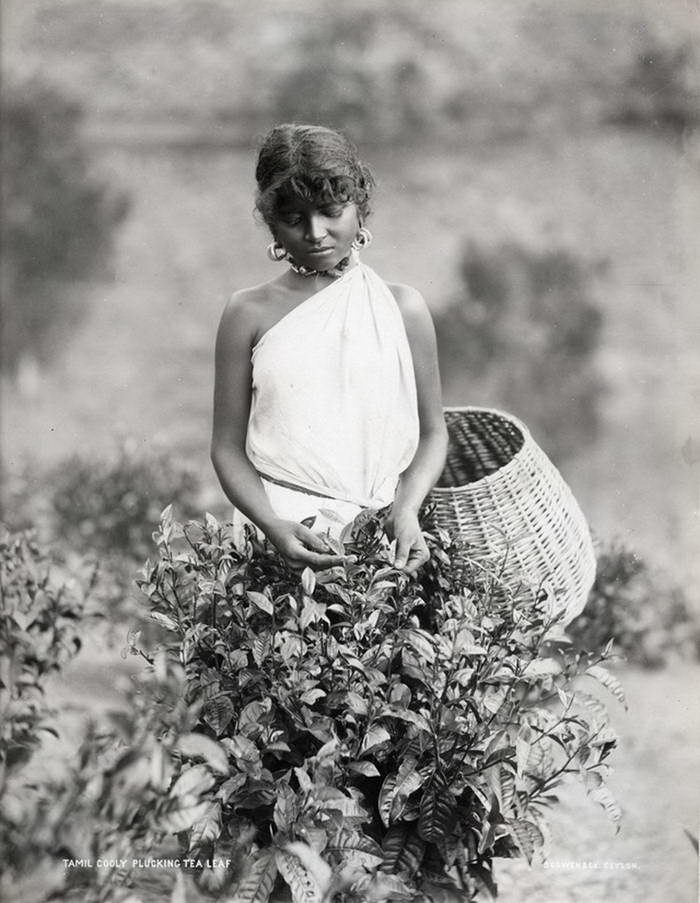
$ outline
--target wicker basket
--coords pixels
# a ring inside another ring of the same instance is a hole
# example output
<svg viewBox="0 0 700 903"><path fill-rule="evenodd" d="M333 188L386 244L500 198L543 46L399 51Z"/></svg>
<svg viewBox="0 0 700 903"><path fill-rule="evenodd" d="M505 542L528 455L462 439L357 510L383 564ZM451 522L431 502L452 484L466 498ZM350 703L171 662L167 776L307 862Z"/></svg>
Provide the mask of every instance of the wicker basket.
<svg viewBox="0 0 700 903"><path fill-rule="evenodd" d="M449 441L446 465L439 481L427 500L435 506L434 520L468 544L470 557L492 565L507 584L515 581L533 586L547 584L552 590L558 609L565 608L567 622L583 609L595 575L595 556L587 524L569 488L553 464L534 441L525 425L512 416L495 410L475 407L454 407L444 409Z"/></svg>

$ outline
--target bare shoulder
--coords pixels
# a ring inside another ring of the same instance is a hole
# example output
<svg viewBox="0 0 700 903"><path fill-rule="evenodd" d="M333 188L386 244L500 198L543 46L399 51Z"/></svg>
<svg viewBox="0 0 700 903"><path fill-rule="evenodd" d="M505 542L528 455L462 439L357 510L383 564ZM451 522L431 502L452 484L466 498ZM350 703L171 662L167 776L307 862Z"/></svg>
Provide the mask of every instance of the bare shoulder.
<svg viewBox="0 0 700 903"><path fill-rule="evenodd" d="M224 309L223 317L227 319L238 319L252 316L267 304L274 293L274 282L268 282L258 285L233 291Z"/></svg>
<svg viewBox="0 0 700 903"><path fill-rule="evenodd" d="M255 286L234 291L227 302L223 311L219 327L219 336L230 337L236 336L239 340L254 340L264 322L265 315L271 300L275 297L279 290L275 285L275 280Z"/></svg>
<svg viewBox="0 0 700 903"><path fill-rule="evenodd" d="M427 304L421 293L417 289L404 284L393 283L387 284L394 297L402 317L414 364L419 401L419 411L422 423L433 422L443 427L442 407L436 335L432 317Z"/></svg>
<svg viewBox="0 0 700 903"><path fill-rule="evenodd" d="M409 313L418 311L427 310L427 305L421 293L413 287L402 283L387 283L388 287L393 295L402 313L405 311Z"/></svg>
<svg viewBox="0 0 700 903"><path fill-rule="evenodd" d="M433 330L432 318L428 306L423 296L418 290L411 286L399 283L387 283L390 290L396 301L405 323L406 328L409 333L416 330L420 331Z"/></svg>

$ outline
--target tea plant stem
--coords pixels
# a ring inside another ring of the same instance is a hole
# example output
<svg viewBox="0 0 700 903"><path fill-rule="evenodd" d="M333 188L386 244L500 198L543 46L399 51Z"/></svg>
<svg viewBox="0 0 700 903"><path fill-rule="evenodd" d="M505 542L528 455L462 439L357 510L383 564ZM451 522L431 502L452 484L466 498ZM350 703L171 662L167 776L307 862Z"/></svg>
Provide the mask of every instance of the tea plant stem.
<svg viewBox="0 0 700 903"><path fill-rule="evenodd" d="M533 775L528 776L539 784L534 790L527 793L527 800L533 800L534 798L546 792L558 783L557 778L564 774L573 771L568 767L571 763L580 753L600 732L601 727L590 736L583 740L567 758L562 766L546 778L540 779Z"/></svg>
<svg viewBox="0 0 700 903"><path fill-rule="evenodd" d="M172 594L178 610L179 619L181 626L183 621L187 616L181 603L176 588L176 575L174 571L170 569L169 573Z"/></svg>

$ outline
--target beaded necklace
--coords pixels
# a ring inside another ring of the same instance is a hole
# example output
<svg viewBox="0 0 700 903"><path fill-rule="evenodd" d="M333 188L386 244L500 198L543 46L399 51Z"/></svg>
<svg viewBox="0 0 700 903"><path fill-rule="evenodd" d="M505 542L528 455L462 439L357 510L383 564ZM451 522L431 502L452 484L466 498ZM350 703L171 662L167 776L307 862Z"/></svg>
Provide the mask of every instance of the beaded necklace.
<svg viewBox="0 0 700 903"><path fill-rule="evenodd" d="M333 278L338 278L346 272L353 261L355 254L351 253L337 263L335 267L325 270L316 270L296 263L291 257L287 257L287 261L294 272L306 278L316 276L325 276Z"/></svg>

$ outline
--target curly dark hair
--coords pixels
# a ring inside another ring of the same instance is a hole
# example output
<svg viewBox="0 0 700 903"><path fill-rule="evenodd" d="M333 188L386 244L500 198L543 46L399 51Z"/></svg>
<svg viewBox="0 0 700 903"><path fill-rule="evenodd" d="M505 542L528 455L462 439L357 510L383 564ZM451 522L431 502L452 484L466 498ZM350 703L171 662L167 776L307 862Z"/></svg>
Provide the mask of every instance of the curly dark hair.
<svg viewBox="0 0 700 903"><path fill-rule="evenodd" d="M271 229L280 212L300 201L323 204L332 203L355 203L362 223L370 213L370 199L376 183L368 166L361 161L353 144L341 133L322 126L297 124L281 124L273 128L264 138L259 152L255 174L258 187L255 207Z"/></svg>

